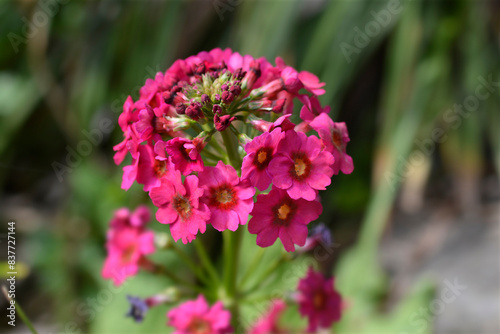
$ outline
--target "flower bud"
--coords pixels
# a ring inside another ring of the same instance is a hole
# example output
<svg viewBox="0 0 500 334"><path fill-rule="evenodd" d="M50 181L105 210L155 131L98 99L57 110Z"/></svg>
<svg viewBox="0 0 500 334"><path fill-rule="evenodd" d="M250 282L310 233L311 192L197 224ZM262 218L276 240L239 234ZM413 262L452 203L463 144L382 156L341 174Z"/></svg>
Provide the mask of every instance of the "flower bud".
<svg viewBox="0 0 500 334"><path fill-rule="evenodd" d="M231 86L229 90L234 96L238 96L241 92L241 87L237 85L232 85L234 86Z"/></svg>
<svg viewBox="0 0 500 334"><path fill-rule="evenodd" d="M186 109L186 105L182 103L178 103L175 108L176 108L176 112L179 114L185 114Z"/></svg>
<svg viewBox="0 0 500 334"><path fill-rule="evenodd" d="M214 121L216 130L222 132L220 131L224 131L231 123L233 121L237 118L230 115L226 115L220 116L216 114L214 117Z"/></svg>
<svg viewBox="0 0 500 334"><path fill-rule="evenodd" d="M210 99L208 95L207 94L203 94L201 97L202 104L203 103L205 104L210 102Z"/></svg>
<svg viewBox="0 0 500 334"><path fill-rule="evenodd" d="M235 96L230 92L228 91L224 91L222 94L222 100L225 104L229 104L233 101Z"/></svg>
<svg viewBox="0 0 500 334"><path fill-rule="evenodd" d="M213 106L212 110L214 114L220 114L222 111L222 107L220 105L217 104L213 105Z"/></svg>

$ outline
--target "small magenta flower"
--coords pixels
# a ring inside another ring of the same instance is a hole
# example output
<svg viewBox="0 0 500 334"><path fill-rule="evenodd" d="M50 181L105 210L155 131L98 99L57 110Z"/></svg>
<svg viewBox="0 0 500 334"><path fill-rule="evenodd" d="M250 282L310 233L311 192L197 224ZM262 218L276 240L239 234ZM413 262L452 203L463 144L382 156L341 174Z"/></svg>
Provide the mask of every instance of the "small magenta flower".
<svg viewBox="0 0 500 334"><path fill-rule="evenodd" d="M208 205L211 212L211 217L209 221L215 229L222 231L227 229L234 231L241 225L246 225L249 214L253 207L253 197L256 191L247 180L240 180L234 168L219 161L216 167L206 167L203 171L199 173L199 185L205 189L205 195L202 200Z"/></svg>
<svg viewBox="0 0 500 334"><path fill-rule="evenodd" d="M200 294L196 300L188 301L182 304L178 307L171 310L167 313L168 322L167 325L174 327L176 331L172 334L221 334L232 333L230 322L231 316L230 311L224 310L222 302L218 301L211 308L203 296Z"/></svg>
<svg viewBox="0 0 500 334"><path fill-rule="evenodd" d="M248 230L251 234L257 234L257 244L261 247L267 247L272 245L276 240L279 237L286 251L291 252L295 250L295 245L304 246L308 233L307 224L318 218L322 211L321 203L317 201L309 201L302 199L292 199L286 191L274 187L269 194L261 194L257 196L257 201L251 213L252 219L249 221Z"/></svg>
<svg viewBox="0 0 500 334"><path fill-rule="evenodd" d="M160 179L168 172L170 165L166 163L166 161L162 159L157 159L153 147L146 145L138 145L136 158L133 161L132 165L126 166L123 169L124 171L122 183L122 189L126 190L130 188L134 181L144 185L144 191L149 191L161 183Z"/></svg>
<svg viewBox="0 0 500 334"><path fill-rule="evenodd" d="M283 312L286 307L285 301L280 300L276 300L272 302L270 310L263 317L259 319L257 323L250 329L249 334L275 334L273 333L285 334L289 332L279 326L279 318Z"/></svg>
<svg viewBox="0 0 500 334"><path fill-rule="evenodd" d="M321 151L321 144L318 138L314 136L307 137L304 133L292 131L287 131L284 138L279 145L275 156L269 164L269 171L273 178L273 183L276 187L286 190L292 199L304 198L309 201L315 200L317 194L317 190L325 190L326 186L330 185L333 172L332 166L334 162L332 154L326 151Z"/></svg>
<svg viewBox="0 0 500 334"><path fill-rule="evenodd" d="M174 169L163 179L160 186L151 190L150 195L154 205L158 207L156 217L159 222L165 224L170 224L171 235L175 241L181 239L184 244L192 241L198 232L204 233L206 230L206 224L210 217L210 212L206 204L199 201L204 192L198 185L198 178L194 175L190 175L186 177L183 185L180 172Z"/></svg>
<svg viewBox="0 0 500 334"><path fill-rule="evenodd" d="M176 169L180 170L183 175L188 175L194 171L202 171L204 167L204 164L199 151L200 147L195 145L191 140L184 138L177 137L170 140L166 142L165 148L168 153L171 157Z"/></svg>
<svg viewBox="0 0 500 334"><path fill-rule="evenodd" d="M334 174L338 174L340 170L345 174L351 174L354 168L352 158L346 154L346 148L347 144L350 140L346 126L344 122L337 123L332 121L332 119L326 114L322 113L313 119L309 124L311 128L317 131L327 151L331 152L335 158L335 162L333 166Z"/></svg>
<svg viewBox="0 0 500 334"><path fill-rule="evenodd" d="M340 320L341 316L342 302L340 294L334 288L334 277L327 279L320 273L315 271L310 267L306 277L300 280L298 286L298 295L299 311L302 316L307 316L309 322L308 331L313 332L320 328L329 328L335 322Z"/></svg>
<svg viewBox="0 0 500 334"><path fill-rule="evenodd" d="M266 132L256 137L250 142L245 145L245 150L247 154L243 159L242 168L242 179L249 179L251 184L261 191L266 190L272 182L272 178L268 171L269 164L276 152L279 143L285 134L279 129L275 129L272 133Z"/></svg>
<svg viewBox="0 0 500 334"><path fill-rule="evenodd" d="M298 77L301 82L304 86L304 88L312 93L317 96L325 94L325 90L321 87L325 86L325 83L320 82L318 77L315 75L311 73L306 71L303 71L298 74Z"/></svg>
<svg viewBox="0 0 500 334"><path fill-rule="evenodd" d="M138 227L122 227L115 229L111 229L108 234L108 238L106 246L107 250L107 256L102 271L103 278L108 279L112 279L116 286L121 285L127 277L137 274L139 267L144 256L155 252L154 241L154 233Z"/></svg>
<svg viewBox="0 0 500 334"><path fill-rule="evenodd" d="M144 227L151 219L151 213L148 207L144 205L140 205L131 213L128 208L121 208L115 211L114 215L110 223L110 228L114 229L118 229L131 226L132 227Z"/></svg>

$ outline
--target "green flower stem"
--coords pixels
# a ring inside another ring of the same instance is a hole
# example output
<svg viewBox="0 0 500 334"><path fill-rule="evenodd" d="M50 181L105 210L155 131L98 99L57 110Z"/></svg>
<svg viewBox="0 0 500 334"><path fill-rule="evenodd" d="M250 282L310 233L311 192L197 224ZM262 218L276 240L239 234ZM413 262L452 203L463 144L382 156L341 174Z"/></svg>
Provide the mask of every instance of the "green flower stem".
<svg viewBox="0 0 500 334"><path fill-rule="evenodd" d="M27 326L31 333L36 334L38 334L31 322L27 316L24 312L19 303L20 302L15 301L15 309L17 313L21 319L25 324ZM2 292L7 300L9 304L12 299L9 296L9 295L5 286L2 286Z"/></svg>
<svg viewBox="0 0 500 334"><path fill-rule="evenodd" d="M203 282L207 285L211 284L210 283L209 279L207 277L193 261L190 256L177 246L173 242L172 248L177 254L188 266L193 272L199 280Z"/></svg>
<svg viewBox="0 0 500 334"><path fill-rule="evenodd" d="M196 238L193 242L195 246L195 248L200 259L202 264L210 276L212 280L216 285L220 284L220 279L218 275L214 265L213 265L201 240L197 239Z"/></svg>
<svg viewBox="0 0 500 334"><path fill-rule="evenodd" d="M265 249L260 247L259 246L256 254L253 258L247 269L242 277L243 277L240 283L239 284L239 289L242 290L249 277L251 277L257 266L260 264L263 257L265 253Z"/></svg>
<svg viewBox="0 0 500 334"><path fill-rule="evenodd" d="M238 171L241 169L241 165L242 161L238 151L239 144L237 138L231 130L232 129L227 129L223 131L222 130L221 135L224 141L224 144L232 166Z"/></svg>
<svg viewBox="0 0 500 334"><path fill-rule="evenodd" d="M142 259L142 268L147 270L155 274L163 275L170 279L177 284L181 285L201 293L204 293L204 289L187 281L180 278L172 272L166 267L160 264L155 263L147 259Z"/></svg>
<svg viewBox="0 0 500 334"><path fill-rule="evenodd" d="M234 232L227 230L223 232L225 269L225 281L226 293L230 301L230 306L229 306L232 316L233 328L240 328L239 323L239 292L237 289L237 276L238 270L239 252L242 239L242 234L243 228L240 227Z"/></svg>
<svg viewBox="0 0 500 334"><path fill-rule="evenodd" d="M267 270L258 278L252 286L243 293L243 296L247 296L262 286L278 267L285 261L285 257L281 256L281 257L274 261L274 263L269 266Z"/></svg>

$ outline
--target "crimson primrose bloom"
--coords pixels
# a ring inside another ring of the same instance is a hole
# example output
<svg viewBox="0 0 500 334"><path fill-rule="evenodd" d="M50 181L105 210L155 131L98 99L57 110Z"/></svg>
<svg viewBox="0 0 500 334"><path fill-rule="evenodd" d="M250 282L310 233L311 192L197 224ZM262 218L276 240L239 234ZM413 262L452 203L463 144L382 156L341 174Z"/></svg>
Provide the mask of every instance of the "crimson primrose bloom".
<svg viewBox="0 0 500 334"><path fill-rule="evenodd" d="M198 187L198 178L194 175L190 175L186 177L183 185L180 172L177 170L173 170L161 180L161 185L151 190L149 194L152 200L154 205L158 207L156 217L159 222L165 224L170 224L170 228L171 234L175 241L181 239L184 244L194 240L198 231L202 233L206 232L206 226L207 222L210 217L210 212L206 204L200 203L199 199L203 194L203 189Z"/></svg>
<svg viewBox="0 0 500 334"><path fill-rule="evenodd" d="M277 151L273 159L269 164L269 172L273 177L272 182L278 188L286 190L291 198L296 199L303 198L309 201L314 200L317 195L317 190L325 190L326 186L330 185L333 172L332 166L334 162L334 158L330 152L321 150L321 144L318 138L314 136L307 137L303 132L286 131L284 139L279 143Z"/></svg>
<svg viewBox="0 0 500 334"><path fill-rule="evenodd" d="M205 167L203 171L199 173L199 185L205 189L205 195L203 200L208 206L211 212L211 216L209 221L216 230L221 231L228 229L234 231L241 225L246 225L249 214L254 205L253 198L255 190L247 180L240 180L234 168L219 161L216 167Z"/></svg>
<svg viewBox="0 0 500 334"><path fill-rule="evenodd" d="M137 153L132 165L124 166L123 171L122 189L126 190L130 188L134 181L144 185L144 191L148 191L160 185L161 181L160 179L169 171L169 166L164 159L157 159L153 147L146 145L139 145L137 149ZM170 168L173 169L173 164Z"/></svg>
<svg viewBox="0 0 500 334"><path fill-rule="evenodd" d="M272 179L268 171L268 166L273 157L276 152L279 143L284 136L284 132L279 129L276 129L270 133L266 132L256 137L250 142L245 145L245 150L248 155L244 157L242 165L242 179L249 179L251 184L256 187L261 191L263 191L267 189L271 183Z"/></svg>
<svg viewBox="0 0 500 334"><path fill-rule="evenodd" d="M229 311L224 310L222 302L218 301L211 308L208 304L203 295L199 295L196 300L188 301L173 309L167 313L168 322L167 324L175 328L174 334L221 334L232 333L230 322L231 315Z"/></svg>
<svg viewBox="0 0 500 334"><path fill-rule="evenodd" d="M306 277L300 280L298 286L299 293L298 295L299 311L302 316L307 316L309 322L308 331L313 332L320 328L329 328L335 322L341 319L341 296L334 288L334 277L327 279L320 273L315 271L310 267Z"/></svg>
<svg viewBox="0 0 500 334"><path fill-rule="evenodd" d="M154 241L154 233L139 227L125 226L116 229L112 228L109 232L106 246L107 250L107 256L102 271L103 278L112 279L116 286L121 285L127 277L137 275L141 261L145 255L155 252Z"/></svg>
<svg viewBox="0 0 500 334"><path fill-rule="evenodd" d="M176 169L181 171L182 175L188 175L194 171L202 171L204 167L203 161L199 151L203 148L198 145L198 146L191 140L184 138L177 137L170 140L166 142L165 148L168 154L170 154Z"/></svg>
<svg viewBox="0 0 500 334"><path fill-rule="evenodd" d="M308 124L311 128L317 131L327 151L331 152L335 158L335 162L333 166L334 174L338 174L340 170L345 174L349 174L353 172L354 167L352 158L346 154L346 148L347 144L350 140L347 128L344 122L337 123L332 121L332 119L326 114L322 113L316 117Z"/></svg>
<svg viewBox="0 0 500 334"><path fill-rule="evenodd" d="M261 194L257 196L257 201L251 213L252 219L249 221L248 230L251 234L257 234L257 244L261 247L267 247L272 245L276 240L279 237L284 246L286 251L290 252L295 250L294 244L304 246L308 233L307 224L318 218L322 211L322 206L320 202L316 201L307 201L303 199L292 199L286 191L274 187L269 194Z"/></svg>

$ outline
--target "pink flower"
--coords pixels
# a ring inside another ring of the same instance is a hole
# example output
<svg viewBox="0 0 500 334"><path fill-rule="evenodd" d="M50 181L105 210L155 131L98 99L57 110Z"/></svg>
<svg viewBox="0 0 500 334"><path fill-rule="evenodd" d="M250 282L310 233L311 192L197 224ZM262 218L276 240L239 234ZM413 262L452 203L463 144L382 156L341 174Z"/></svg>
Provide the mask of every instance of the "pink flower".
<svg viewBox="0 0 500 334"><path fill-rule="evenodd" d="M326 86L325 85L325 83L321 83L316 75L306 71L303 71L298 74L298 77L302 84L304 85L305 89L309 91L315 95L321 95L325 93L325 90L320 87Z"/></svg>
<svg viewBox="0 0 500 334"><path fill-rule="evenodd" d="M281 328L280 329L278 322L279 318L286 307L285 301L280 300L276 300L272 302L271 308L266 315L258 320L258 321L249 332L249 334L270 334L279 333L284 334L288 332Z"/></svg>
<svg viewBox="0 0 500 334"><path fill-rule="evenodd" d="M150 254L154 252L154 236L153 232L145 230L143 228L128 226L124 226L115 229L111 229L108 234L108 238L106 246L107 250L107 256L102 271L103 278L108 279L112 279L116 286L121 285L127 277L137 274L141 262L145 255Z"/></svg>
<svg viewBox="0 0 500 334"><path fill-rule="evenodd" d="M144 205L139 205L131 214L129 208L121 208L115 211L114 215L110 223L110 227L113 229L117 229L130 226L135 227L144 227L151 219L151 215L150 211L148 207Z"/></svg>
<svg viewBox="0 0 500 334"><path fill-rule="evenodd" d="M334 162L332 154L325 151L321 151L321 144L318 138L314 136L307 137L304 133L292 131L287 131L284 138L279 145L275 156L269 164L269 171L273 178L272 182L276 187L286 190L292 199L303 198L310 201L315 199L317 195L317 190L325 190L330 183L333 172L332 166Z"/></svg>
<svg viewBox="0 0 500 334"><path fill-rule="evenodd" d="M263 132L272 132L274 129L279 128L283 131L293 130L295 126L289 119L291 117L291 113L286 115L280 116L274 123L266 121L261 119L255 120L253 120L250 122L258 131Z"/></svg>
<svg viewBox="0 0 500 334"><path fill-rule="evenodd" d="M315 96L300 95L299 100L304 104L300 111L300 117L307 125L311 121L317 116L323 113L328 114L331 109L328 105L323 109L317 97Z"/></svg>
<svg viewBox="0 0 500 334"><path fill-rule="evenodd" d="M200 198L203 194L204 190L198 187L198 178L194 175L190 175L186 177L183 185L180 172L177 170L172 170L166 177L162 179L160 186L155 188L150 191L150 196L154 205L158 207L156 217L159 222L165 224L170 224L170 231L175 241L181 239L184 244L192 241L198 232L205 233L207 221L210 217L210 212L206 204L198 202Z"/></svg>
<svg viewBox="0 0 500 334"><path fill-rule="evenodd" d="M188 301L173 309L167 313L168 322L167 324L175 328L175 332L172 334L222 334L231 333L232 331L230 324L231 315L229 311L223 309L223 305L220 301L216 302L211 308L203 296L200 294L196 300Z"/></svg>
<svg viewBox="0 0 500 334"><path fill-rule="evenodd" d="M120 115L118 121L119 125L123 132L124 136L124 140L112 148L116 152L114 156L114 161L117 165L122 162L132 146L138 146L138 136L135 131L135 130L131 125L137 121L137 113L132 98L129 96L126 100L123 107L123 111Z"/></svg>
<svg viewBox="0 0 500 334"><path fill-rule="evenodd" d="M245 150L248 155L244 157L242 165L242 179L249 179L251 184L256 187L261 191L263 191L267 189L271 183L272 179L268 171L268 166L276 151L278 144L284 136L284 132L279 129L275 129L272 133L266 132L256 137L250 142L245 145Z"/></svg>
<svg viewBox="0 0 500 334"><path fill-rule="evenodd" d="M204 164L200 154L201 149L194 144L191 140L184 138L175 138L166 142L165 149L171 156L176 169L180 170L183 175L188 175L194 171L202 171L204 167Z"/></svg>
<svg viewBox="0 0 500 334"><path fill-rule="evenodd" d="M239 225L246 225L249 214L253 207L253 197L255 190L247 180L240 180L234 168L219 161L216 167L206 167L203 171L199 173L199 186L205 188L205 193L204 202L210 207L211 215L210 222L215 229L222 231L228 229L235 232Z"/></svg>
<svg viewBox="0 0 500 334"><path fill-rule="evenodd" d="M352 158L346 154L346 148L347 144L350 140L345 122L337 123L333 122L331 118L323 113L313 119L308 125L316 131L317 131L321 139L327 150L333 154L335 161L333 166L334 174L338 174L340 170L345 174L351 174L354 168Z"/></svg>
<svg viewBox="0 0 500 334"><path fill-rule="evenodd" d="M261 194L257 196L257 201L251 213L252 219L249 221L248 230L251 234L257 234L257 244L261 247L267 247L272 245L276 240L279 237L286 251L290 252L295 250L294 244L304 246L308 233L307 224L318 218L322 211L321 203L317 201L307 201L303 199L292 199L286 191L274 187L269 194Z"/></svg>
<svg viewBox="0 0 500 334"><path fill-rule="evenodd" d="M299 281L298 288L299 292L298 296L299 310L302 316L307 316L309 321L308 331L313 332L320 328L329 328L335 322L341 319L341 296L334 288L334 281L333 277L328 279L324 277L321 273L315 271L310 267L307 276Z"/></svg>
<svg viewBox="0 0 500 334"><path fill-rule="evenodd" d="M160 179L166 174L168 170L174 168L163 160L156 159L153 149L148 145L139 145L138 148L137 158L133 160L133 164L123 168L124 171L122 185L122 189L128 190L135 180L140 184L144 184L143 191L148 191L160 185Z"/></svg>

